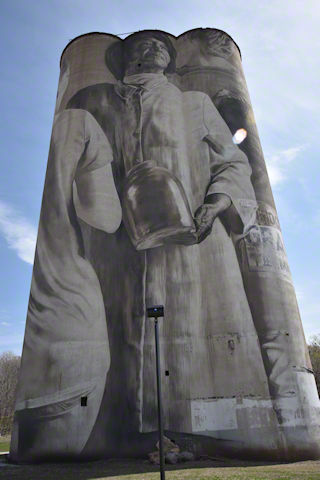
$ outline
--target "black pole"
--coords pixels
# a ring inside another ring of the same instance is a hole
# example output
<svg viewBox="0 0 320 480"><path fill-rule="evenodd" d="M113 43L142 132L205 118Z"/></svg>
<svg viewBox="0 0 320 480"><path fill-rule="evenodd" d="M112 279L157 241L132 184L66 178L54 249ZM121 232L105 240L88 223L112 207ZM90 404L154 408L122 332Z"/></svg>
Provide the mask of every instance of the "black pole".
<svg viewBox="0 0 320 480"><path fill-rule="evenodd" d="M154 317L155 325L155 337L156 359L156 363L157 385L157 392L158 414L158 419L159 441L159 445L160 467L160 476L161 480L165 480L164 458L163 443L163 434L164 436L163 427L162 402L161 397L161 388L160 365L160 357L159 342L158 323L158 319Z"/></svg>

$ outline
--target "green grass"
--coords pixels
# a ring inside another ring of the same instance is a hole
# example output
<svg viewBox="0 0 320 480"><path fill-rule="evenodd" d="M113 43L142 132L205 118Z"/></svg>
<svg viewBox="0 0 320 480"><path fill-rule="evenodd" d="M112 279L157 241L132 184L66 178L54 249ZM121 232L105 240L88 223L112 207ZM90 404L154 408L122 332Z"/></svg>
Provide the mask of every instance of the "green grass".
<svg viewBox="0 0 320 480"><path fill-rule="evenodd" d="M166 480L320 480L320 461L310 461L287 464L259 464L252 462L247 462L231 460L211 461L206 460L166 467ZM0 469L0 479L21 480L150 480L159 480L159 474L158 467L154 466L143 460L111 460L83 463L75 463L3 466Z"/></svg>
<svg viewBox="0 0 320 480"><path fill-rule="evenodd" d="M9 451L10 443L10 436L6 436L4 437L0 437L0 453L3 452Z"/></svg>
<svg viewBox="0 0 320 480"><path fill-rule="evenodd" d="M5 452L9 451L10 443L11 442L1 442L0 440L0 454L1 452Z"/></svg>

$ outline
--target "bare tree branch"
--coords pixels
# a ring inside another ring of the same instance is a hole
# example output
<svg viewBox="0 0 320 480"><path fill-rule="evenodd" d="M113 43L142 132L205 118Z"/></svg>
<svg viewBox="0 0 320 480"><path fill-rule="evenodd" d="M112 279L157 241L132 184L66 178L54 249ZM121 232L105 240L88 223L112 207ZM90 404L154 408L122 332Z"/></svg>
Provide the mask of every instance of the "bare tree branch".
<svg viewBox="0 0 320 480"><path fill-rule="evenodd" d="M320 395L320 334L319 334L312 337L311 342L308 346L309 352L310 357L315 377L317 387L319 395Z"/></svg>
<svg viewBox="0 0 320 480"><path fill-rule="evenodd" d="M15 355L11 352L6 352L0 355L0 434L3 435L10 433L13 418L15 399L20 363L20 357Z"/></svg>

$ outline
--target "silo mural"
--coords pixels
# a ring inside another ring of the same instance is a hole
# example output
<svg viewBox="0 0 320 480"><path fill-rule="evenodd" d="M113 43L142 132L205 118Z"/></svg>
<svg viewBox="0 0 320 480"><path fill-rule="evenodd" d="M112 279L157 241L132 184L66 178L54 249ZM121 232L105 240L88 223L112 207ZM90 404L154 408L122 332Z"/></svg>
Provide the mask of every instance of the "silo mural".
<svg viewBox="0 0 320 480"><path fill-rule="evenodd" d="M154 449L157 436L155 357L152 322L146 318L146 307L161 303L166 307L160 334L165 430L168 437L197 454L206 453L277 459L319 458L320 404L308 355L282 237L242 68L239 49L227 33L214 29L195 29L176 37L158 30L139 31L123 40L110 34L92 33L75 38L63 51L57 101L43 198L25 336L10 458L15 461L72 458L76 459L142 456Z"/></svg>

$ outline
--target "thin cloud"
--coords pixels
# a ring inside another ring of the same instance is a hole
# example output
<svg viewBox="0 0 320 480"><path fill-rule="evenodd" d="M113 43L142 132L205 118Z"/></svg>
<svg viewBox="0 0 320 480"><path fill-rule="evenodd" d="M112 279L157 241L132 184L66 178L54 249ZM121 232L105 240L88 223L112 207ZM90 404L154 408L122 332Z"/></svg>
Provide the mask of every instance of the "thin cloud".
<svg viewBox="0 0 320 480"><path fill-rule="evenodd" d="M307 284L307 288L303 284L298 284L296 289L297 298L302 321L307 341L311 341L310 340L312 336L320 334L319 318L320 314L320 304L319 299L320 287L320 283L309 278L307 282L304 282Z"/></svg>
<svg viewBox="0 0 320 480"><path fill-rule="evenodd" d="M36 241L36 228L28 220L24 218L12 207L0 201L0 233L5 239L9 248L15 250L20 259L30 264L33 264Z"/></svg>
<svg viewBox="0 0 320 480"><path fill-rule="evenodd" d="M304 146L300 146L296 147L292 147L284 150L279 151L275 153L269 157L267 155L266 161L267 169L271 185L274 187L287 180L288 176L288 169L289 165L300 153L304 148Z"/></svg>
<svg viewBox="0 0 320 480"><path fill-rule="evenodd" d="M0 309L0 321L6 321L11 320L11 314L7 309L1 308Z"/></svg>
<svg viewBox="0 0 320 480"><path fill-rule="evenodd" d="M12 351L14 354L21 355L23 341L24 333L22 332L16 333L18 332L12 333L13 332L8 333L8 330L6 330L6 335L2 335L0 331L0 354L7 351Z"/></svg>
<svg viewBox="0 0 320 480"><path fill-rule="evenodd" d="M255 114L262 139L265 132L272 130L279 135L285 134L308 141L316 142L318 138L318 114L320 106L320 96L316 94L318 90L318 82L320 67L319 55L313 54L320 48L320 38L318 32L320 17L319 0L311 0L304 2L297 0L282 3L277 0L269 0L258 12L254 1L242 3L243 14L238 10L234 16L234 24L228 32L232 34L243 52L243 63ZM253 13L251 27L246 29L246 22L239 20ZM259 30L259 40L256 42L256 34Z"/></svg>

